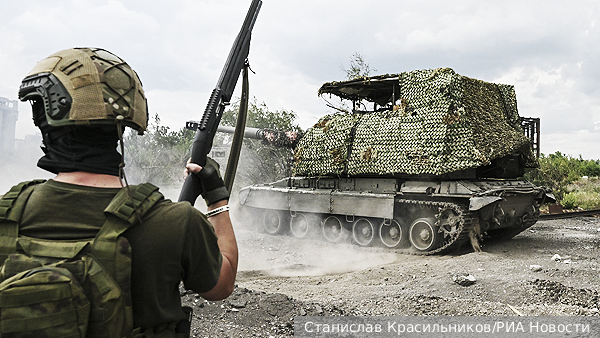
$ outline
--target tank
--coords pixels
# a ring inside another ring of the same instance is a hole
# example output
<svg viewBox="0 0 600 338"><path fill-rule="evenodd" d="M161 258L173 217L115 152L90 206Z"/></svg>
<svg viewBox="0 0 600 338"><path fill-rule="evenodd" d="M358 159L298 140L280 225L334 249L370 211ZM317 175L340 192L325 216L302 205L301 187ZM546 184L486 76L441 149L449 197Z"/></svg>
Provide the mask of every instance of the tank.
<svg viewBox="0 0 600 338"><path fill-rule="evenodd" d="M537 167L539 154L539 119L519 117L514 87L510 85L490 83L462 76L447 68L366 77L347 81L325 83L317 92L326 101L338 96L343 104L336 108L336 112L323 117L302 135L266 130L246 130L246 136L262 139L273 146L286 146L294 149L293 175L274 182L254 185L239 190L239 202L245 209L261 215L259 223L262 231L274 235L286 234L300 238L318 238L333 243L350 241L360 246L378 246L420 254L447 253L470 242L474 250L480 251L480 240L510 239L536 223L543 203L555 201L552 193L521 178L527 168Z"/></svg>

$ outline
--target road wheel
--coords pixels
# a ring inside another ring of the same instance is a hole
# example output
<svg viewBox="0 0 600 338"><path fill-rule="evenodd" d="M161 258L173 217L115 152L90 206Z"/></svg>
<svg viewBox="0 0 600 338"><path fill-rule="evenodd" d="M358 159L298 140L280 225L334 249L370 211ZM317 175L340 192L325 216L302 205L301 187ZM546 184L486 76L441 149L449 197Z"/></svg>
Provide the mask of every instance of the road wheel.
<svg viewBox="0 0 600 338"><path fill-rule="evenodd" d="M322 228L325 239L330 242L335 243L340 242L344 235L344 229L343 224L339 218L335 216L329 216L324 220Z"/></svg>
<svg viewBox="0 0 600 338"><path fill-rule="evenodd" d="M294 237L301 238L306 237L309 232L311 226L309 217L308 217L303 213L297 213L290 218L290 231Z"/></svg>
<svg viewBox="0 0 600 338"><path fill-rule="evenodd" d="M443 234L439 232L439 228L433 224L436 222L431 218L419 218L412 223L409 230L409 238L413 247L420 251L429 251L437 249L441 244L443 240Z"/></svg>
<svg viewBox="0 0 600 338"><path fill-rule="evenodd" d="M352 230L353 239L358 245L365 246L371 245L375 236L375 227L372 221L368 219L364 218L359 218L353 223Z"/></svg>
<svg viewBox="0 0 600 338"><path fill-rule="evenodd" d="M399 246L401 242L405 241L405 233L403 230L401 225L395 220L384 220L380 226L379 231L379 237L383 245L389 248L395 248Z"/></svg>
<svg viewBox="0 0 600 338"><path fill-rule="evenodd" d="M273 210L266 210L263 219L263 228L265 232L272 235L281 234L285 232L287 223L285 219L286 218L283 211Z"/></svg>

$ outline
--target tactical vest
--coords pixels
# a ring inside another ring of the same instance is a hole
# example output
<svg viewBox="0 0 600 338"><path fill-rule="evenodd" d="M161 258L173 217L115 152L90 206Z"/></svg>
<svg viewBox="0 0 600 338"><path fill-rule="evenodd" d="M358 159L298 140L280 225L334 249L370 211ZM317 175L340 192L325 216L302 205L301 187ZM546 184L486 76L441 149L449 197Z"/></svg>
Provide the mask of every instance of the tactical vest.
<svg viewBox="0 0 600 338"><path fill-rule="evenodd" d="M19 224L29 197L37 185L45 181L36 180L18 184L0 199L0 261L1 265L0 276L0 337L111 337L137 337L143 335L138 328L134 330L130 288L131 272L131 248L126 238L120 235L130 227L138 223L140 218L157 202L163 198L154 185L148 183L130 187L129 196L126 189L121 189L105 209L106 221L94 238L82 240L49 240L19 236Z"/></svg>

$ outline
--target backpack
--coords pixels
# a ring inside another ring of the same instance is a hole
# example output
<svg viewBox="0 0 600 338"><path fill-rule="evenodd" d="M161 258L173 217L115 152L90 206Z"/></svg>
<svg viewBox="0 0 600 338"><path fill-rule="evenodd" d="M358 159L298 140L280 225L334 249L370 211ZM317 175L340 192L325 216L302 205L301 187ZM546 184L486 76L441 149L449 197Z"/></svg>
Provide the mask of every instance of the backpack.
<svg viewBox="0 0 600 338"><path fill-rule="evenodd" d="M126 238L120 235L139 220L154 204L163 198L154 185L148 183L130 187L130 198L125 188L119 191L104 211L107 219L94 238L82 240L49 240L18 236L20 219L28 199L37 184L44 183L44 179L17 184L0 199L0 279L0 337L68 337L135 337L141 335L140 329L133 329L130 286L131 272L131 248Z"/></svg>

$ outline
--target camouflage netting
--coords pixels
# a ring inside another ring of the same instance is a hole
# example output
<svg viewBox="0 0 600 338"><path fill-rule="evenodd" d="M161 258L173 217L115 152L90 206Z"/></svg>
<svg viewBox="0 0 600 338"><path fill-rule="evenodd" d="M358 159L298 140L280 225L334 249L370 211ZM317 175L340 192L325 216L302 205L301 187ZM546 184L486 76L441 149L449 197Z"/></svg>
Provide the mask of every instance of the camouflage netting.
<svg viewBox="0 0 600 338"><path fill-rule="evenodd" d="M527 160L526 166L536 166L536 160L531 151L530 141L524 136L519 124L514 86L489 83L456 74L452 69L442 69L413 71L398 74L401 102L392 110L380 112L329 115L324 117L307 132L296 148L294 174L299 176L349 175L374 174L419 174L438 175L488 165L493 160L521 151Z"/></svg>

